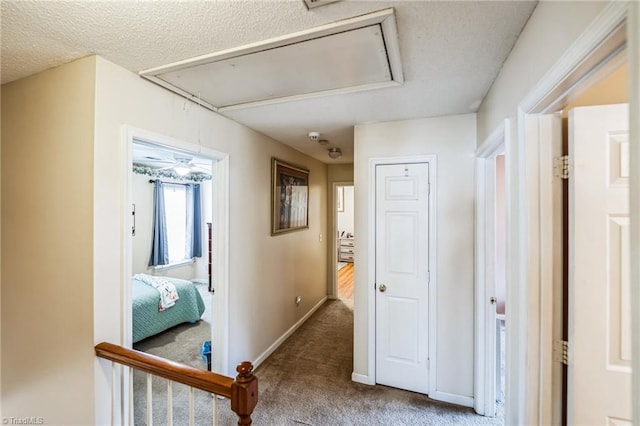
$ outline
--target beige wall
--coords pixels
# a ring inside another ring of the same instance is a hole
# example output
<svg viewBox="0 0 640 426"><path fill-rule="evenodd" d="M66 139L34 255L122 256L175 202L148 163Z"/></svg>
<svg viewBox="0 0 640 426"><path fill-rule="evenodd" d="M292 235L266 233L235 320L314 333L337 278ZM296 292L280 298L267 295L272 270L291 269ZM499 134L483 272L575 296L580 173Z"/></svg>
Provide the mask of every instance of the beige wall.
<svg viewBox="0 0 640 426"><path fill-rule="evenodd" d="M352 182L354 175L354 164L338 164L334 165L327 165L328 184L330 185L335 182Z"/></svg>
<svg viewBox="0 0 640 426"><path fill-rule="evenodd" d="M3 86L2 147L2 265L2 401L4 417L41 416L47 424L92 424L94 420L93 341L93 186L93 146L95 58L87 58Z"/></svg>
<svg viewBox="0 0 640 426"><path fill-rule="evenodd" d="M605 105L628 102L628 65L624 64L600 81L595 84L587 90L563 109L563 118L567 117L570 110L576 107L584 106Z"/></svg>
<svg viewBox="0 0 640 426"><path fill-rule="evenodd" d="M368 244L373 235L368 235L370 215L369 208L369 188L373 183L369 181L369 158L436 154L437 158L436 207L436 248L437 270L434 279L437 284L437 371L430 371L437 376L437 391L471 402L473 394L473 339L474 319L473 315L474 225L474 152L476 144L476 122L474 114L458 116L431 118L355 126L355 234L358 239L358 248L355 253L354 374L369 377L375 372L368 370L369 319L367 310L373 293L369 290L374 278L367 275L374 259L368 257Z"/></svg>
<svg viewBox="0 0 640 426"><path fill-rule="evenodd" d="M114 311L114 306L119 306L124 285L120 271L122 249L123 221L122 207L124 186L122 126L127 125L229 154L229 174L230 188L229 211L230 269L229 273L230 321L230 366L244 360L255 360L326 295L327 271L327 253L326 238L318 239L327 232L326 213L327 166L295 150L237 123L195 105L103 59L98 57L96 83L95 171L95 193L101 195L95 199L95 237L93 242L95 251L95 340L121 341L121 313ZM270 191L271 160L273 156L310 169L309 229L271 237L270 232ZM106 373L98 367L96 371L98 383L104 383ZM302 303L297 308L294 302L297 295L302 296ZM109 414L98 413L99 419Z"/></svg>
<svg viewBox="0 0 640 426"><path fill-rule="evenodd" d="M190 103L101 58L91 57L3 86L2 155L2 206L7 206L2 215L2 282L2 403L4 416L42 416L49 424L89 424L109 422L109 371L94 355L93 344L103 340L123 344L123 269L125 191L125 125L228 153L230 160L230 289L230 366L242 360L255 360L326 295L327 246L318 236L327 232L327 166L265 136ZM274 237L270 235L270 183L272 155L310 169L310 198L309 229ZM298 294L304 299L298 308L293 301Z"/></svg>

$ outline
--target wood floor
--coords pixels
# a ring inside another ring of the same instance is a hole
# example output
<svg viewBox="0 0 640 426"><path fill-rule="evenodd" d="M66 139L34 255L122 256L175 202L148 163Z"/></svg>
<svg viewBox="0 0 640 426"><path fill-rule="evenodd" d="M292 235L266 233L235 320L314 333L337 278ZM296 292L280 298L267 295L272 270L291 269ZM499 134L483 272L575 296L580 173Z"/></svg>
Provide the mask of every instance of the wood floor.
<svg viewBox="0 0 640 426"><path fill-rule="evenodd" d="M344 299L353 299L354 268L354 263L347 263L347 265L342 268L338 271L337 282L337 294L339 298Z"/></svg>

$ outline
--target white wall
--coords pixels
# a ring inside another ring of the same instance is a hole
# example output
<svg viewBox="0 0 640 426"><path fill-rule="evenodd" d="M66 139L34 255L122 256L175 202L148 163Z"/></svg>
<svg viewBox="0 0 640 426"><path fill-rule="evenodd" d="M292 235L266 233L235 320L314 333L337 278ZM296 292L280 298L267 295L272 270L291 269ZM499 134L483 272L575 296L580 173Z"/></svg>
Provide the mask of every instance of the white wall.
<svg viewBox="0 0 640 426"><path fill-rule="evenodd" d="M152 242L153 194L153 185L148 182L151 178L147 175L133 174L132 179L132 201L136 207L136 234L132 239L132 272L167 276L189 280L196 279L208 280L208 238L206 222L211 221L212 187L211 181L198 182L201 187L202 221L202 257L197 258L194 263L178 267L156 271L148 266ZM162 181L173 182L170 178Z"/></svg>
<svg viewBox="0 0 640 426"><path fill-rule="evenodd" d="M467 398L473 397L473 334L474 202L474 152L476 144L476 125L475 114L457 116L422 119L355 126L355 133L355 228L359 247L355 255L356 267L355 271L354 364L354 373L364 376L373 375L374 371L368 371L368 360L369 327L367 309L372 292L369 287L375 278L367 276L367 272L374 259L369 257L366 248L372 235L367 235L369 227L368 197L369 191L369 158L434 154L437 156L437 186L436 190L437 238L437 276L432 278L437 284L437 371L430 372L437 375L437 391Z"/></svg>
<svg viewBox="0 0 640 426"><path fill-rule="evenodd" d="M95 237L93 241L95 253L94 287L95 342L105 340L117 343L122 340L120 315L113 308L120 305L122 284L119 266L122 261L123 214L122 209L124 183L122 129L124 124L229 154L230 171L229 228L230 252L229 290L230 306L229 354L231 367L243 360L255 360L272 344L326 295L327 272L327 255L326 238L320 241L319 234L326 234L327 201L326 196L327 166L295 150L230 120L195 105L101 58L97 58L96 91L95 162L94 184L96 196L94 209ZM309 229L271 237L270 232L270 180L272 155L310 169ZM97 368L97 380L101 381L106 374ZM294 302L297 295L302 296L302 303L297 308Z"/></svg>
<svg viewBox="0 0 640 426"><path fill-rule="evenodd" d="M343 202L344 210L337 213L337 230L340 232L345 230L345 234L354 234L354 186L343 186Z"/></svg>
<svg viewBox="0 0 640 426"><path fill-rule="evenodd" d="M8 417L42 416L47 424L85 425L94 423L93 285L93 190L92 186L93 166L94 58L87 58L2 86L2 182L2 296L2 416Z"/></svg>
<svg viewBox="0 0 640 426"><path fill-rule="evenodd" d="M484 141L505 118L510 118L513 125L512 138L517 136L517 105L593 20L608 2L604 1L543 1L538 4L504 64L499 74L483 101L478 112L478 141Z"/></svg>

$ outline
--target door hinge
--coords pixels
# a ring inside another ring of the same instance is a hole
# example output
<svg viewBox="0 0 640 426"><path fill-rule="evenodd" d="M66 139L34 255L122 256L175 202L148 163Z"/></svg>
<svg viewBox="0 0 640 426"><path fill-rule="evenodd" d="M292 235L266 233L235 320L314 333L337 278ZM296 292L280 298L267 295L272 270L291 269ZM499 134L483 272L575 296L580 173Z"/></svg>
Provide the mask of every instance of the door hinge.
<svg viewBox="0 0 640 426"><path fill-rule="evenodd" d="M135 236L136 234L136 205L134 204L132 204L132 212L131 210L132 218L132 226L131 233L132 231L132 236Z"/></svg>
<svg viewBox="0 0 640 426"><path fill-rule="evenodd" d="M568 341L562 340L554 340L554 361L560 362L565 365L568 365L569 361L569 345Z"/></svg>
<svg viewBox="0 0 640 426"><path fill-rule="evenodd" d="M562 156L556 157L554 159L554 176L563 179L568 179L571 177L572 169L571 159L567 154Z"/></svg>

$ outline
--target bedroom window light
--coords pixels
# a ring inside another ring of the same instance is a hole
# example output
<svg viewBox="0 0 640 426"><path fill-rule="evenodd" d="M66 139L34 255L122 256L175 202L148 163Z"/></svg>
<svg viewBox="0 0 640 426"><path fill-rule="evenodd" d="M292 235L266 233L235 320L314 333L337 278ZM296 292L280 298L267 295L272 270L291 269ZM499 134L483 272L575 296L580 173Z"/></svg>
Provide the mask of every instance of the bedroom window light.
<svg viewBox="0 0 640 426"><path fill-rule="evenodd" d="M187 202L186 187L183 185L175 185L167 183L164 186L165 205L167 236L170 265L192 260L187 258L186 245L187 239Z"/></svg>

